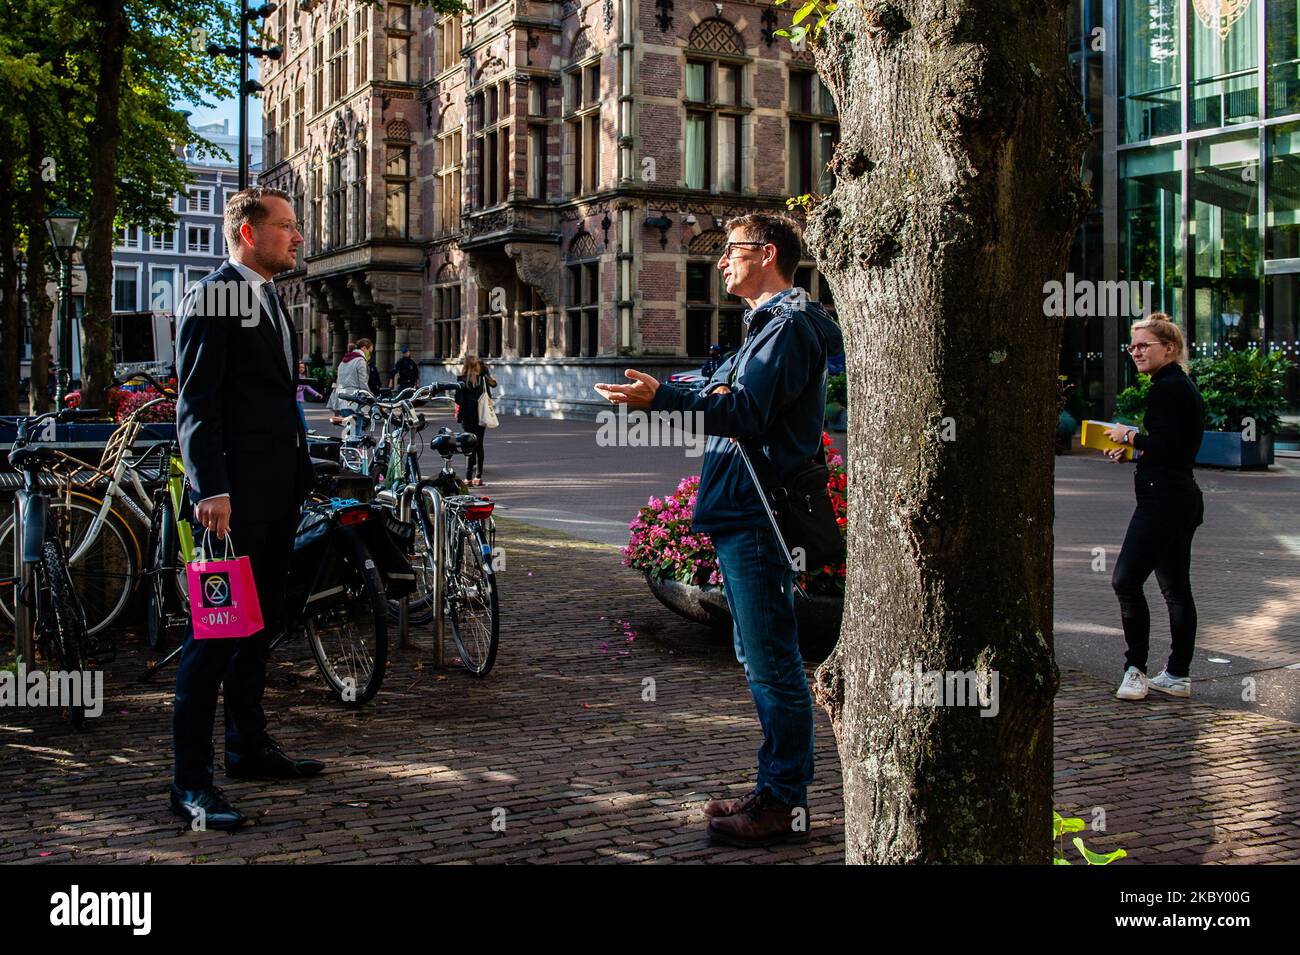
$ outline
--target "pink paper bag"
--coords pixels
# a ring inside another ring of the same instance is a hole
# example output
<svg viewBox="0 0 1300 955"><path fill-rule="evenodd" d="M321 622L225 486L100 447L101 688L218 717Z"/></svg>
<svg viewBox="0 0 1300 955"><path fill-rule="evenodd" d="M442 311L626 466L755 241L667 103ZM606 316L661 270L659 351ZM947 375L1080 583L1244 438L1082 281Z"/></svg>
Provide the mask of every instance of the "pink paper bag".
<svg viewBox="0 0 1300 955"><path fill-rule="evenodd" d="M235 556L227 533L227 556L221 560L198 559L187 564L187 577L194 637L199 639L248 637L263 629L264 625L249 559L245 556ZM205 546L209 537L205 533ZM201 557L206 557L206 547Z"/></svg>

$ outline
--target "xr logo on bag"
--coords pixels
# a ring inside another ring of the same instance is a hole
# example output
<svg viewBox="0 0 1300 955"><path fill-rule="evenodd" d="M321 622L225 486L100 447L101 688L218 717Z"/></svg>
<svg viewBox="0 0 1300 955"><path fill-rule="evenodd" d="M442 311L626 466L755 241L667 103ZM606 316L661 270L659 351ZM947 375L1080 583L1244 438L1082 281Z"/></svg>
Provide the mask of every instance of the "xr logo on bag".
<svg viewBox="0 0 1300 955"><path fill-rule="evenodd" d="M202 608L223 608L229 606L231 599L231 591L228 573L211 573L203 575L202 586Z"/></svg>

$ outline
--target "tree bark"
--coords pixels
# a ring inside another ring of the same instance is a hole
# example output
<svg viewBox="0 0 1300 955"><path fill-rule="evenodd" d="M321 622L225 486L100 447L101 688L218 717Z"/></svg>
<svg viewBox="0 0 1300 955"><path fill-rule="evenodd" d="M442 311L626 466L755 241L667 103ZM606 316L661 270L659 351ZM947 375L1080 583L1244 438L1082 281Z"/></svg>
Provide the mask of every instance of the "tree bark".
<svg viewBox="0 0 1300 955"><path fill-rule="evenodd" d="M94 145L91 158L91 196L84 256L87 278L86 304L84 321L87 342L82 355L83 392L81 407L107 411L107 392L113 376L113 319L112 315L114 222L117 210L117 178L118 150L121 138L120 110L124 61L128 28L121 0L97 0L95 6L100 33L95 111L89 139Z"/></svg>
<svg viewBox="0 0 1300 955"><path fill-rule="evenodd" d="M847 861L877 863L1049 863L1051 858L1052 702L1059 680L1053 654L1052 546L1055 404L1061 321L1043 316L1043 284L1060 276L1087 197L1079 181L1084 122L1078 97L1067 83L1063 0L862 0L838 5L816 47L817 68L836 96L843 135L831 164L837 185L810 215L807 243L831 283L846 338L850 400L848 593L840 642L817 674L816 694L832 718L843 767ZM927 674L978 671L989 674L998 707L931 705L914 693L916 668Z"/></svg>
<svg viewBox="0 0 1300 955"><path fill-rule="evenodd" d="M26 283L28 307L32 323L32 355L29 399L31 413L42 413L50 409L48 369L53 302L47 293L49 247L45 221L47 213L47 192L41 166L46 152L44 131L39 116L28 110L28 135L27 178L29 184L27 218L28 238Z"/></svg>

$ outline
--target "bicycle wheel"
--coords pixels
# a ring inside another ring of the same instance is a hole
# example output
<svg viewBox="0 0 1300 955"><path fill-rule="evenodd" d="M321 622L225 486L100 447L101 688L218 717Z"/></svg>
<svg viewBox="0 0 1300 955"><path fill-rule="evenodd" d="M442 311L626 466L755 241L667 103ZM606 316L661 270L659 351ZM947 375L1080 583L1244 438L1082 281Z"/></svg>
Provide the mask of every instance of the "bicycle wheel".
<svg viewBox="0 0 1300 955"><path fill-rule="evenodd" d="M471 675L483 677L490 671L496 658L499 636L498 594L490 556L491 550L485 529L481 523L468 524L456 521L450 554L446 601L447 613L462 662Z"/></svg>
<svg viewBox="0 0 1300 955"><path fill-rule="evenodd" d="M411 570L415 577L415 591L409 598L409 624L414 625L423 625L432 621L434 614L435 588L437 569L434 551L424 532L424 525L417 514L413 514L411 520L414 527L413 554L410 559ZM388 612L390 620L399 620L401 601L389 599Z"/></svg>
<svg viewBox="0 0 1300 955"><path fill-rule="evenodd" d="M175 521L166 492L161 492L155 500L147 566L144 571L145 582L145 629L147 646L153 650L159 650L169 642L169 618L177 615L186 608L187 596L179 544L175 529Z"/></svg>
<svg viewBox="0 0 1300 955"><path fill-rule="evenodd" d="M82 646L86 638L85 618L58 544L52 540L46 540L44 546L38 580L41 592L38 601L42 611L38 624L41 631L40 641L49 664L66 674L82 671ZM82 726L85 716L84 707L80 701L69 702L64 707L73 726Z"/></svg>
<svg viewBox="0 0 1300 955"><path fill-rule="evenodd" d="M138 564L130 530L115 512L110 511L95 541L69 570L75 592L84 610L88 636L96 635L114 622L124 611L135 583ZM71 503L60 500L50 501L53 525L59 527L61 540L79 543L86 535L100 507L92 498L79 494ZM12 552L14 521L12 515L0 528L0 554ZM6 588L0 603L0 613L11 626L14 619L14 588Z"/></svg>
<svg viewBox="0 0 1300 955"><path fill-rule="evenodd" d="M322 675L337 700L347 705L358 706L368 702L378 691L385 675L388 646L386 601L383 583L377 568L362 543L350 535L345 539L351 552L345 555L346 571L345 598L313 615L306 623L307 639Z"/></svg>

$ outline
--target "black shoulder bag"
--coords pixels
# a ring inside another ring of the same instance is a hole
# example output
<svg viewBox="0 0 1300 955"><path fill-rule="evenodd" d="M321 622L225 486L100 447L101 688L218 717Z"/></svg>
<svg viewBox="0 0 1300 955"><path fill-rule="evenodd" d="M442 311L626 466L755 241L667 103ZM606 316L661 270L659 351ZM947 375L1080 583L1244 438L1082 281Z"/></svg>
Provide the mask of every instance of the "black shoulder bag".
<svg viewBox="0 0 1300 955"><path fill-rule="evenodd" d="M816 456L800 465L784 477L773 477L767 457L757 450L755 458L762 463L764 474L760 475L747 451L747 441L736 439L737 448L756 486L774 530L795 575L826 565L836 565L845 558L845 547L828 490L829 472L824 446L820 442ZM814 331L822 347L821 359L824 368L826 344L814 327ZM738 360L729 383L734 383Z"/></svg>

